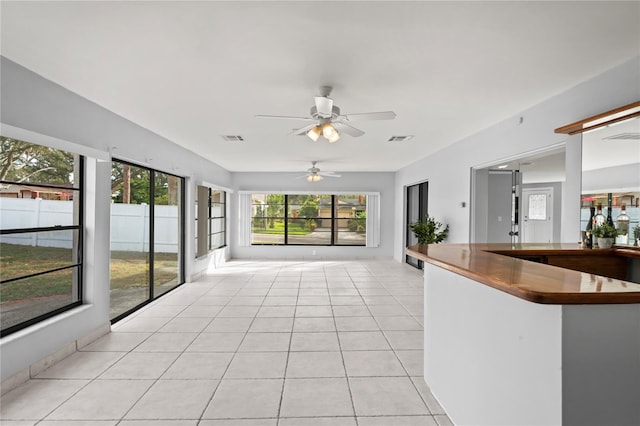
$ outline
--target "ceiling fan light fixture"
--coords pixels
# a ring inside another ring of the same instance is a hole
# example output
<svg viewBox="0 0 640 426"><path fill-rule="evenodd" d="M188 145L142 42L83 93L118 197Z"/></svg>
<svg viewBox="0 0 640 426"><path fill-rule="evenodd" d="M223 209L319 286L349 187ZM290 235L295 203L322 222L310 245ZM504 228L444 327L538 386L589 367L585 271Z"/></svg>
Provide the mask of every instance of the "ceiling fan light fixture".
<svg viewBox="0 0 640 426"><path fill-rule="evenodd" d="M329 142L329 143L333 143L337 142L340 138L340 134L336 131L334 131L334 133L327 138Z"/></svg>
<svg viewBox="0 0 640 426"><path fill-rule="evenodd" d="M308 175L306 179L309 182L317 182L323 180L323 177L320 175L316 173L311 173L313 174Z"/></svg>
<svg viewBox="0 0 640 426"><path fill-rule="evenodd" d="M319 126L315 126L307 132L307 136L315 142L317 141L322 133L321 127Z"/></svg>
<svg viewBox="0 0 640 426"><path fill-rule="evenodd" d="M325 138L331 143L334 143L340 139L340 135L338 131L330 124L332 123L327 122L322 125L322 133Z"/></svg>

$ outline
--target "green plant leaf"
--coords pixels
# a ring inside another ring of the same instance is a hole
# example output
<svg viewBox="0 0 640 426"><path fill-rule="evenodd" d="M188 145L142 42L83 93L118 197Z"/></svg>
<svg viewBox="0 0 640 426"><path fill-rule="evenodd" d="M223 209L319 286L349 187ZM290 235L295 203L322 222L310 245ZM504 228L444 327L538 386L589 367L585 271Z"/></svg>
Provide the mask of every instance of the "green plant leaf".
<svg viewBox="0 0 640 426"><path fill-rule="evenodd" d="M442 230L443 224L435 220L427 214L424 219L408 225L418 240L418 244L432 244L441 242L447 238L449 230L449 226L447 224Z"/></svg>

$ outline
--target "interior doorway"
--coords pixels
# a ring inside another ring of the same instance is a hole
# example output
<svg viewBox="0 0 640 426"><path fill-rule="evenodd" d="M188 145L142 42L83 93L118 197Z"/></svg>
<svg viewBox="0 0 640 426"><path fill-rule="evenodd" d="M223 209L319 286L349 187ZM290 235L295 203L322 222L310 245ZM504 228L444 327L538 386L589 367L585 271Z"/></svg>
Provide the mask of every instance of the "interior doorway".
<svg viewBox="0 0 640 426"><path fill-rule="evenodd" d="M411 230L409 225L419 220L424 218L428 211L428 182L424 182L406 187L406 240L407 242L406 246L414 245L418 243L417 239ZM424 266L423 261L405 254L405 262L419 269L423 269Z"/></svg>
<svg viewBox="0 0 640 426"><path fill-rule="evenodd" d="M496 161L472 168L470 227L470 242L475 243L559 242L561 238L560 220L562 191L565 179L565 146L561 144L538 151L527 153L511 158ZM542 220L543 214L546 219Z"/></svg>

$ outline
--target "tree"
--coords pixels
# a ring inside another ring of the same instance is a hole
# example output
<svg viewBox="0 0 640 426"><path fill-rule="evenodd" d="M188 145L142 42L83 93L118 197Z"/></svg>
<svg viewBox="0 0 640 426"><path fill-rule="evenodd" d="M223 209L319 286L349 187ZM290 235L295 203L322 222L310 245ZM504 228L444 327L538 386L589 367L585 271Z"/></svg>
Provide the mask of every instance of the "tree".
<svg viewBox="0 0 640 426"><path fill-rule="evenodd" d="M313 224L315 223L315 219L318 215L318 204L314 201L309 198L301 205L299 212L298 217L304 218L308 228L311 229Z"/></svg>
<svg viewBox="0 0 640 426"><path fill-rule="evenodd" d="M69 184L73 183L74 166L76 161L76 155L67 152L6 137L0 137L0 180L4 181L58 184Z"/></svg>
<svg viewBox="0 0 640 426"><path fill-rule="evenodd" d="M275 218L283 216L284 202L284 194L270 194L266 196L267 211L267 215L269 218L269 228L275 228Z"/></svg>
<svg viewBox="0 0 640 426"><path fill-rule="evenodd" d="M261 205L257 205L256 208L256 212L254 218L254 226L257 228L262 229L266 229L266 221L264 207Z"/></svg>
<svg viewBox="0 0 640 426"><path fill-rule="evenodd" d="M113 160L112 165L111 184L112 200L117 203L130 204L150 203L150 172L146 169L130 165ZM156 196L160 195L156 193Z"/></svg>

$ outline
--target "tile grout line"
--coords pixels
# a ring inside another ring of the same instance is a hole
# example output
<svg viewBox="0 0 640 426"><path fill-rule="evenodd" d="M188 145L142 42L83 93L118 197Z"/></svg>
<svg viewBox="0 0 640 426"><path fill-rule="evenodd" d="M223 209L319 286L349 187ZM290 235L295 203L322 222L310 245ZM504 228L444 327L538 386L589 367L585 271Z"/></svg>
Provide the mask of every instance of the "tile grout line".
<svg viewBox="0 0 640 426"><path fill-rule="evenodd" d="M353 398L353 393L351 387L351 382L347 370L341 343L339 336L337 324L335 317L334 307L330 294L330 300L332 313L333 317L334 325L336 329L336 336L344 370L351 403L351 406L353 410L355 422L356 426L360 425L359 424L358 417L356 410L355 405ZM359 292L353 280L347 270L346 272L355 288Z"/></svg>
<svg viewBox="0 0 640 426"><path fill-rule="evenodd" d="M278 406L276 422L276 426L280 425L280 417L284 395L284 389L286 384L289 359L291 351L293 332L295 326L295 322L296 314L298 306L297 302L300 295L300 287L302 280L302 271L297 285L296 300L296 304L294 308L293 314L293 318L289 340L289 344L285 362L285 368L283 374L283 379L282 386L280 394L280 398Z"/></svg>

